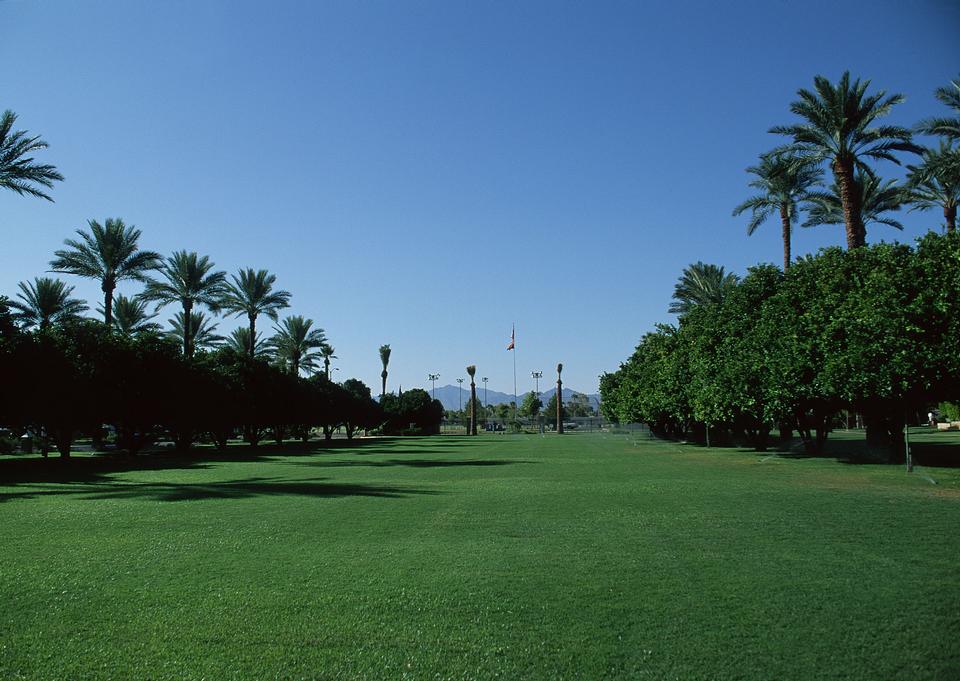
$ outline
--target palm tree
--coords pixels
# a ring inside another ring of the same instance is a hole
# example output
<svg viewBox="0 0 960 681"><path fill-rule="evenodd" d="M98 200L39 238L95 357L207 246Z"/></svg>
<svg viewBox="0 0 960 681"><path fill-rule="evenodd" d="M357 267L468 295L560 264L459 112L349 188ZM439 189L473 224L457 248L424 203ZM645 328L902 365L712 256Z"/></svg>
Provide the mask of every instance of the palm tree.
<svg viewBox="0 0 960 681"><path fill-rule="evenodd" d="M117 284L123 280L147 281L147 271L159 268L162 256L152 251L140 251L136 245L142 232L134 226L126 226L121 219L107 218L102 226L95 220L88 220L89 233L77 229L80 240L66 239L65 243L69 249L55 251L55 258L50 264L53 271L62 272L98 280L104 295L103 312L106 326L112 324L113 296Z"/></svg>
<svg viewBox="0 0 960 681"><path fill-rule="evenodd" d="M25 130L12 131L12 127L17 117L13 111L5 110L0 118L0 187L9 189L21 195L25 194L52 201L54 200L39 187L52 188L54 181L63 181L63 177L53 165L35 163L33 157L28 155L49 146L39 136L30 138Z"/></svg>
<svg viewBox="0 0 960 681"><path fill-rule="evenodd" d="M388 373L387 368L389 363L391 352L390 344L385 344L379 347L379 353L383 369L381 374L382 382L382 389L381 396L384 396L386 392L386 384Z"/></svg>
<svg viewBox="0 0 960 681"><path fill-rule="evenodd" d="M158 303L157 309L169 303L181 303L183 311L182 321L188 325L182 338L185 357L192 357L193 349L190 343L193 334L189 328L192 321L191 313L195 305L203 305L215 312L219 309L224 291L226 273L219 271L213 272L214 265L206 255L201 257L195 252L177 251L164 260L159 269L163 281L147 279L145 291L140 296L142 300Z"/></svg>
<svg viewBox="0 0 960 681"><path fill-rule="evenodd" d="M944 104L953 109L959 116L951 118L945 117L925 119L917 126L918 132L931 135L938 135L953 140L960 140L960 77L951 81L950 85L938 88L935 92L935 97Z"/></svg>
<svg viewBox="0 0 960 681"><path fill-rule="evenodd" d="M289 306L290 293L284 290L274 291L273 286L277 277L262 269L257 271L250 268L240 270L239 275L232 275L232 282L227 284L222 306L228 311L234 313L238 316L246 315L249 325L248 341L252 343L256 336L256 319L261 314L265 314L275 322L278 318L278 311ZM251 344L247 349L247 354L251 357L256 356L255 347Z"/></svg>
<svg viewBox="0 0 960 681"><path fill-rule="evenodd" d="M851 84L849 72L845 72L835 87L822 75L814 78L815 93L801 88L798 92L799 100L790 105L791 111L803 119L802 123L772 127L769 132L793 137L793 143L785 147L816 163L828 162L838 187L842 206L848 249L865 245L865 229L861 217L861 207L855 185L855 169L866 168L865 159L884 159L900 164L892 152L897 151L922 152L921 148L912 142L910 130L899 126L885 125L871 127L875 121L889 113L893 106L904 101L904 96L897 94L887 97L885 91L866 96L869 81L854 80Z"/></svg>
<svg viewBox="0 0 960 681"><path fill-rule="evenodd" d="M561 377L563 366L562 362L557 364L557 385L555 397L556 397L556 431L559 435L564 433L563 422L563 405L562 382ZM721 273L723 268L720 267Z"/></svg>
<svg viewBox="0 0 960 681"><path fill-rule="evenodd" d="M757 176L748 186L760 189L761 193L749 198L734 209L733 216L739 215L747 210L751 210L751 217L746 232L750 235L775 212L779 213L781 224L783 245L784 271L788 270L791 259L791 233L798 216L797 206L798 202L804 200L811 189L818 184L822 175L822 170L803 161L795 155L769 153L761 156L759 165L748 167L746 171Z"/></svg>
<svg viewBox="0 0 960 681"><path fill-rule="evenodd" d="M226 346L232 349L239 354L244 355L249 355L250 347L250 328L245 326L234 329L226 340ZM273 351L270 343L267 339L263 339L261 334L257 332L256 340L253 345L254 349L254 358L264 359L269 360L272 356Z"/></svg>
<svg viewBox="0 0 960 681"><path fill-rule="evenodd" d="M161 328L159 324L151 321L158 314L148 314L147 309L147 303L136 298L129 298L119 293L113 300L113 328L123 335L129 337L144 333L158 332ZM97 310L102 312L102 308Z"/></svg>
<svg viewBox="0 0 960 681"><path fill-rule="evenodd" d="M327 380L330 378L330 369L331 359L336 359L335 348L327 343L325 343L320 349L320 354L323 359L324 369Z"/></svg>
<svg viewBox="0 0 960 681"><path fill-rule="evenodd" d="M476 393L475 377L476 369L476 365L470 365L465 368L470 378L470 388L471 392L470 405L470 417L468 435L477 435Z"/></svg>
<svg viewBox="0 0 960 681"><path fill-rule="evenodd" d="M708 264L699 261L685 268L676 285L673 296L674 302L670 304L668 311L683 316L697 306L721 303L731 288L737 284L739 278L732 273L726 274L723 266Z"/></svg>
<svg viewBox="0 0 960 681"><path fill-rule="evenodd" d="M190 312L189 324L185 324L185 312L178 311L173 318L168 320L172 328L167 335L181 344L190 347L192 351L198 348L204 350L214 349L220 346L227 339L215 333L217 325L201 311Z"/></svg>
<svg viewBox="0 0 960 681"><path fill-rule="evenodd" d="M899 221L885 216L886 212L899 211L906 197L902 188L897 186L896 180L884 181L878 176L867 170L857 170L854 179L854 191L860 211L858 218L866 234L866 224L883 224L902 231L903 226ZM807 227L825 224L843 224L845 218L839 188L834 183L830 188L831 192L813 192L809 194L806 207L809 216L802 226Z"/></svg>
<svg viewBox="0 0 960 681"><path fill-rule="evenodd" d="M936 207L942 208L948 234L956 230L957 207L960 202L960 149L941 142L938 150L928 148L924 153L922 163L918 166L907 166L910 172L906 185L907 199L912 205L910 210L926 210Z"/></svg>
<svg viewBox="0 0 960 681"><path fill-rule="evenodd" d="M7 304L10 309L15 311L12 317L26 328L37 328L45 331L50 325L76 318L89 308L84 301L70 297L75 287L65 285L61 280L43 277L35 278L34 282L20 282L17 296L20 300L8 300Z"/></svg>
<svg viewBox="0 0 960 681"><path fill-rule="evenodd" d="M272 344L276 348L277 356L290 370L295 375L299 375L301 370L311 373L317 369L317 363L320 353L316 351L326 345L326 339L323 328L312 329L313 321L297 315L282 319L281 326L275 327L276 333L272 340Z"/></svg>

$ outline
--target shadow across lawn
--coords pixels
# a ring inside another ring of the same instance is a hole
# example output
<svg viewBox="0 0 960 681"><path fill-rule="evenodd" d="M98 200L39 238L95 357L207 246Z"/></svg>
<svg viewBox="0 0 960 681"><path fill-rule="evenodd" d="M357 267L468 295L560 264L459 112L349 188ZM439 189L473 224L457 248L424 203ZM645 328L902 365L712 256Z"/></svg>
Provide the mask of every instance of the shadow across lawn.
<svg viewBox="0 0 960 681"><path fill-rule="evenodd" d="M33 485L29 488L6 493L0 492L0 502L54 496L74 496L85 499L98 500L139 499L168 502L219 499L241 499L259 496L299 496L320 498L363 497L400 498L415 495L434 495L442 492L408 487L327 482L328 478L316 478L305 480L290 480L256 477L245 479L198 483L128 482L106 479L77 483Z"/></svg>
<svg viewBox="0 0 960 681"><path fill-rule="evenodd" d="M468 459L460 460L438 459L392 459L384 461L354 460L324 460L313 461L294 461L289 463L296 465L316 467L392 467L397 466L419 468L468 467L480 467L501 466L517 464L529 464L537 462L522 460L490 459Z"/></svg>

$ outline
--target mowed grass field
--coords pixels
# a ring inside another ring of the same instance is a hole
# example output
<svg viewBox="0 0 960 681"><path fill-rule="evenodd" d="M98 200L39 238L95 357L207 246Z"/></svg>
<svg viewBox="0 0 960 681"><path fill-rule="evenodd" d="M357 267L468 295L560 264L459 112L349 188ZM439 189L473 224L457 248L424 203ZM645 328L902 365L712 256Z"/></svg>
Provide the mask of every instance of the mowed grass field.
<svg viewBox="0 0 960 681"><path fill-rule="evenodd" d="M496 436L377 440L352 448L231 449L223 456L201 449L192 460L159 454L133 466L118 459L0 461L0 678L9 679L824 679L959 679L960 670L960 469L922 468L909 476L899 467L845 464L832 459L787 458L731 449L707 449L620 434L553 436Z"/></svg>

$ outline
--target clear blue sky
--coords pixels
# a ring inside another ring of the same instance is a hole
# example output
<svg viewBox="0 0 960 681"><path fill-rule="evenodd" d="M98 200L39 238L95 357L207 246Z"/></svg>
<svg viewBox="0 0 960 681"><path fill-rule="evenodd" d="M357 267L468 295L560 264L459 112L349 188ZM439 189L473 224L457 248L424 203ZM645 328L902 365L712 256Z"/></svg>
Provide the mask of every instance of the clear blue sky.
<svg viewBox="0 0 960 681"><path fill-rule="evenodd" d="M54 250L89 218L120 217L144 230L143 246L160 251L197 250L231 273L242 266L270 269L293 295L293 309L325 328L338 353L339 379L355 375L375 387L379 381L378 346L391 343L390 386L428 385L427 372L440 372L442 384L451 383L473 362L495 390L512 391L512 356L505 348L513 321L517 322L519 391L531 389L530 371L564 363L566 386L593 392L600 372L615 369L654 323L672 320L666 311L673 285L683 266L700 259L739 272L760 261L780 263L779 229L771 223L750 238L730 210L748 195L746 166L779 141L766 129L793 120L787 105L819 72L835 80L845 68L909 99L890 119L906 125L943 110L931 92L960 72L960 4L947 0L848 2L301 2L56 2L0 0L0 107L17 111L20 125L51 144L41 159L55 164L68 179L54 188L56 204L0 193L0 291L13 295L17 282L43 273ZM905 214L905 233L877 226L867 240L911 240L943 221L937 214ZM842 242L841 228L822 227L797 233L795 254ZM98 285L66 276L92 304L100 297ZM881 174L899 176L897 167L884 163ZM239 323L230 318L219 325L224 333Z"/></svg>

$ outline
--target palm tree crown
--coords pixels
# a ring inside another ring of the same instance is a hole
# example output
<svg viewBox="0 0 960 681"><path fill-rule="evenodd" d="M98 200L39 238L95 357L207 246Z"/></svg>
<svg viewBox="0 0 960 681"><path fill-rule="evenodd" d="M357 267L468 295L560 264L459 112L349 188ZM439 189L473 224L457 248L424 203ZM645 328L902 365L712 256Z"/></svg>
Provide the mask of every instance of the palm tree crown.
<svg viewBox="0 0 960 681"><path fill-rule="evenodd" d="M53 165L35 163L31 154L48 146L40 137L29 137L26 131L12 131L17 115L13 112L7 109L0 117L0 187L9 189L21 195L25 194L52 201L54 200L39 187L52 188L54 181L63 181L63 177Z"/></svg>
<svg viewBox="0 0 960 681"><path fill-rule="evenodd" d="M798 90L799 100L792 103L789 109L804 121L791 125L772 127L769 132L790 136L794 140L787 148L798 153L816 163L828 162L834 174L843 209L848 249L865 245L865 229L860 217L861 213L854 178L855 168L866 169L865 159L886 160L899 164L899 160L893 155L894 151L922 152L922 148L913 143L910 130L899 126L873 124L880 118L888 114L894 106L904 101L904 96L897 94L887 96L884 90L867 96L868 81L850 80L849 72L845 72L835 86L822 75L814 78L814 92L803 89Z"/></svg>
<svg viewBox="0 0 960 681"><path fill-rule="evenodd" d="M147 313L147 302L134 298L130 298L120 294L113 299L113 328L125 336L135 336L142 333L158 332L161 328L159 324L151 321L158 315ZM103 312L101 307L99 311Z"/></svg>
<svg viewBox="0 0 960 681"><path fill-rule="evenodd" d="M947 230L952 233L956 230L957 207L960 202L960 148L941 142L939 149L928 149L924 152L922 164L915 166L908 166L909 172L906 189L911 206L910 210L926 210L937 207L942 208Z"/></svg>
<svg viewBox="0 0 960 681"><path fill-rule="evenodd" d="M212 322L203 312L195 311L190 313L190 324L185 324L185 312L178 311L174 317L168 321L172 327L167 336L183 345L188 345L192 350L199 349L214 349L220 346L226 339L216 333L217 324Z"/></svg>
<svg viewBox="0 0 960 681"><path fill-rule="evenodd" d="M230 348L239 354L245 355L249 355L251 343L250 342L250 331L249 327L243 326L233 330L226 340L226 346ZM262 338L262 334L256 331L256 338L253 345L255 358L268 360L272 358L273 350L269 340Z"/></svg>
<svg viewBox="0 0 960 681"><path fill-rule="evenodd" d="M290 370L295 375L299 375L301 370L310 373L317 370L317 361L321 354L317 351L327 343L323 328L312 329L313 320L307 319L299 315L284 318L279 326L275 327L276 333L272 340L272 344L276 349L277 356Z"/></svg>
<svg viewBox="0 0 960 681"><path fill-rule="evenodd" d="M943 117L924 119L918 126L918 131L925 134L942 136L950 140L960 140L960 76L947 86L940 87L935 92L936 98L957 113L956 117Z"/></svg>
<svg viewBox="0 0 960 681"><path fill-rule="evenodd" d="M330 377L330 369L331 359L336 359L335 348L328 343L325 343L320 349L320 354L323 359L324 369L325 374L328 380Z"/></svg>
<svg viewBox="0 0 960 681"><path fill-rule="evenodd" d="M381 374L382 382L382 389L381 396L385 395L386 389L386 384L388 373L387 369L390 359L391 349L389 344L380 345L379 353L383 369Z"/></svg>
<svg viewBox="0 0 960 681"><path fill-rule="evenodd" d="M213 271L214 265L207 256L199 256L194 252L178 251L165 259L159 269L162 280L147 279L145 291L141 295L141 299L150 302L156 302L158 309L167 304L180 302L184 313L182 320L189 326L192 321L190 314L195 306L202 305L215 312L219 310L224 290L226 274L221 271ZM184 356L192 356L191 333L188 327L183 335Z"/></svg>
<svg viewBox="0 0 960 681"><path fill-rule="evenodd" d="M148 271L158 268L161 262L161 255L152 251L142 251L136 246L142 232L134 226L126 226L121 219L107 218L103 226L95 220L88 220L89 233L78 229L79 240L70 239L64 240L69 249L58 250L50 264L53 270L99 280L104 294L103 312L106 325L110 325L112 321L114 289L121 280L146 281Z"/></svg>
<svg viewBox="0 0 960 681"><path fill-rule="evenodd" d="M734 217L750 209L751 216L747 229L748 235L752 235L759 226L775 213L780 216L784 251L784 272L788 269L791 258L791 233L798 216L797 204L806 198L810 190L819 183L822 176L822 170L794 154L769 153L761 156L759 165L746 168L748 172L757 177L748 186L758 189L760 193L748 199L735 208L733 212Z"/></svg>
<svg viewBox="0 0 960 681"><path fill-rule="evenodd" d="M286 291L272 289L277 277L262 269L256 271L250 268L240 270L239 275L232 275L232 282L226 284L222 307L238 316L246 315L249 323L248 342L256 337L256 319L261 314L265 314L273 320L277 320L279 310L288 307L291 294ZM247 348L247 352L252 358L255 354L255 349L252 345Z"/></svg>
<svg viewBox="0 0 960 681"><path fill-rule="evenodd" d="M732 273L726 274L723 266L719 266L698 262L685 268L675 287L673 295L674 302L670 304L669 312L684 316L694 308L703 305L709 305L722 302L731 288L737 284L739 278Z"/></svg>
<svg viewBox="0 0 960 681"><path fill-rule="evenodd" d="M857 194L860 208L860 220L865 227L869 224L883 224L899 230L903 230L903 225L898 221L885 215L886 213L900 210L906 196L902 188L898 186L895 180L883 180L872 172L858 169L854 179L854 190ZM835 183L830 188L831 192L813 192L809 194L806 206L809 216L802 226L807 227L825 224L844 224L844 214L839 189Z"/></svg>
<svg viewBox="0 0 960 681"><path fill-rule="evenodd" d="M17 296L20 300L8 300L6 305L15 312L12 317L26 328L37 328L43 331L53 324L76 318L89 308L84 301L70 297L75 287L65 285L61 280L44 277L35 278L34 282L20 282Z"/></svg>

